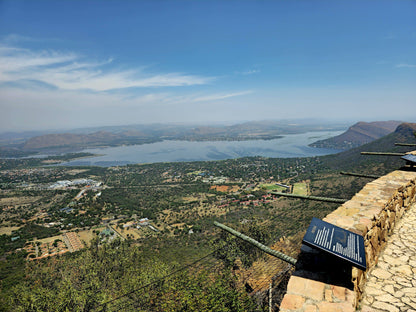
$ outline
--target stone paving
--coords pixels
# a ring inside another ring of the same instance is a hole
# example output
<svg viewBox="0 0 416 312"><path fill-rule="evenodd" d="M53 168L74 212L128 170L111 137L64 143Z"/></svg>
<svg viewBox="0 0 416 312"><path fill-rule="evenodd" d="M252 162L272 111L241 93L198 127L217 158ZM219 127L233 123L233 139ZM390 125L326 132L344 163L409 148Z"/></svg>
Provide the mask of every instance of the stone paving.
<svg viewBox="0 0 416 312"><path fill-rule="evenodd" d="M368 279L366 283L362 302L358 310L364 312L373 312L382 311L397 312L401 311L412 312L416 312L416 204L413 204L396 225L392 235L388 239L386 248L381 253L377 265L369 272Z"/></svg>
<svg viewBox="0 0 416 312"><path fill-rule="evenodd" d="M305 250L301 250L296 268L289 281L286 293L280 305L280 312L329 312L338 311L343 312L360 310L364 312L377 311L416 311L416 205L416 171L396 170L365 185L363 189L348 201L326 216L323 220L363 236L368 271L363 271L353 267L346 267L322 253ZM337 293L342 292L342 297L336 296L335 289ZM320 296L315 296L315 289Z"/></svg>

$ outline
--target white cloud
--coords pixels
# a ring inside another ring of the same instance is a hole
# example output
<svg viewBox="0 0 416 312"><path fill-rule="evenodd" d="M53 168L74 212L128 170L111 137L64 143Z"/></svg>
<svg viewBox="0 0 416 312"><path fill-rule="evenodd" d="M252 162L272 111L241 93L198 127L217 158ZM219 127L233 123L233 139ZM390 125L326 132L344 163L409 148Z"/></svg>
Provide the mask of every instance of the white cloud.
<svg viewBox="0 0 416 312"><path fill-rule="evenodd" d="M236 74L241 75L251 75L255 74L260 73L260 70L256 69L251 69L253 70L248 70L240 72L241 71L236 72Z"/></svg>
<svg viewBox="0 0 416 312"><path fill-rule="evenodd" d="M74 61L77 57L76 55L71 53L65 54L45 51L37 52L33 52L28 50L15 47L0 46L0 74L3 79L10 79L10 80L18 78L22 75L24 77L30 75L30 72L35 72L45 66L57 65L68 62Z"/></svg>
<svg viewBox="0 0 416 312"><path fill-rule="evenodd" d="M104 91L134 87L166 87L200 85L206 84L213 80L213 77L206 77L181 73L145 74L142 69L122 70L115 69L111 70L106 69L104 65L111 63L113 59L103 62L83 62L81 56L75 53L65 53L57 51L34 51L17 47L11 46L0 45L0 82L17 82L23 80L30 80L42 82L56 87L60 89L73 90L79 90L86 89L94 91Z"/></svg>
<svg viewBox="0 0 416 312"><path fill-rule="evenodd" d="M258 73L260 73L260 70L249 70L241 73L244 75L250 75Z"/></svg>
<svg viewBox="0 0 416 312"><path fill-rule="evenodd" d="M59 39L32 37L25 36L17 34L11 34L4 36L2 39L2 41L7 43L10 44L15 44L25 42L43 42L60 41Z"/></svg>
<svg viewBox="0 0 416 312"><path fill-rule="evenodd" d="M238 95L250 94L249 91L209 94L184 94L173 92L150 92L139 95L135 92L118 91L109 93L95 92L80 92L76 90L67 90L45 89L41 91L32 88L22 89L8 86L0 89L0 131L12 130L17 131L39 129L88 127L93 126L135 124L157 122L201 122L233 120L259 120L273 118L321 117L324 111L326 118L348 118L360 120L364 118L375 120L394 119L412 121L406 112L411 112L414 105L415 91L397 88L352 89L335 88L331 89L299 88L277 88L264 92L256 92L255 103L251 96L238 98ZM376 113L372 108L379 107ZM393 110L391 103L396 103ZM130 97L125 96L129 93ZM226 101L227 105L222 104Z"/></svg>
<svg viewBox="0 0 416 312"><path fill-rule="evenodd" d="M394 67L401 68L416 68L416 65L414 64L401 63L399 64L398 64Z"/></svg>
<svg viewBox="0 0 416 312"><path fill-rule="evenodd" d="M220 100L232 97L240 96L249 94L253 92L254 91L249 90L247 91L233 93L221 94L215 94L204 96L197 97L192 100L194 102L209 101L213 101Z"/></svg>
<svg viewBox="0 0 416 312"><path fill-rule="evenodd" d="M80 92L76 90L66 90L46 89L40 90L31 88L21 89L11 86L1 88L1 98L0 131L15 129L21 130L25 129L68 128L120 124L133 124L138 123L184 121L202 121L209 117L215 121L219 110L213 109L214 101L248 94L253 91L215 94L190 94L186 95L168 92L151 92L138 95L133 92L114 92L110 93L92 92ZM221 111L233 112L231 117L246 99L236 102L230 101L229 105L222 106ZM206 106L207 101L213 102Z"/></svg>
<svg viewBox="0 0 416 312"><path fill-rule="evenodd" d="M128 99L121 94L112 94L92 92L81 92L70 90L42 90L42 93L35 89L20 89L10 87L1 89L1 99L0 130L11 129L20 129L71 128L77 127L120 124L137 123L149 121L152 115L156 116L161 109L158 103L162 103L169 96L165 94L149 94Z"/></svg>

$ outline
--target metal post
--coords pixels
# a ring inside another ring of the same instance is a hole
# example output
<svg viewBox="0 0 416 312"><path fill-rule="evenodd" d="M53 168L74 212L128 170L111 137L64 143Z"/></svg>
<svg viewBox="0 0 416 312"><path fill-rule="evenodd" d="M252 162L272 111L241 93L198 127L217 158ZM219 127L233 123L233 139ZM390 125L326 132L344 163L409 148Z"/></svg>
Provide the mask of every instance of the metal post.
<svg viewBox="0 0 416 312"><path fill-rule="evenodd" d="M233 235L238 237L246 241L255 246L261 250L267 253L280 259L293 265L296 265L297 260L289 256L278 251L274 250L247 236L235 230L216 221L214 221L214 225L228 232Z"/></svg>
<svg viewBox="0 0 416 312"><path fill-rule="evenodd" d="M344 203L349 200L345 199L341 199L324 197L310 196L298 195L286 193L272 192L270 192L270 194L287 197L290 197L304 199L320 201L336 203Z"/></svg>
<svg viewBox="0 0 416 312"><path fill-rule="evenodd" d="M361 152L361 155L370 155L387 156L403 156L407 154L403 153L399 153L383 152Z"/></svg>
<svg viewBox="0 0 416 312"><path fill-rule="evenodd" d="M396 146L416 146L416 144L414 143L395 143Z"/></svg>
<svg viewBox="0 0 416 312"><path fill-rule="evenodd" d="M355 176L357 177L372 178L376 179L380 178L380 176L374 175L361 174L357 173L345 172L340 172L340 174L345 175Z"/></svg>

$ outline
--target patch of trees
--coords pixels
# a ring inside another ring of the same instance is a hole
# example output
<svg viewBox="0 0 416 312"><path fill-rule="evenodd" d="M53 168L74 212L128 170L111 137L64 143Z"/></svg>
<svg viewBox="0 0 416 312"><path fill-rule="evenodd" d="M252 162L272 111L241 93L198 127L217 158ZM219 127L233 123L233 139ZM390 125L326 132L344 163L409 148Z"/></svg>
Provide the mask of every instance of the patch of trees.
<svg viewBox="0 0 416 312"><path fill-rule="evenodd" d="M98 248L98 238L88 250L65 257L30 263L25 272L27 277L9 290L0 302L6 311L108 311L254 311L255 304L245 291L239 288L229 270L224 270L211 257L185 268L182 263L165 262L156 255L143 254L137 246L130 246L128 242L114 241Z"/></svg>
<svg viewBox="0 0 416 312"><path fill-rule="evenodd" d="M26 241L31 240L35 238L40 239L56 235L59 233L59 230L54 228L49 228L34 224L30 223L25 225L21 228L15 231L10 235L4 234L0 236L0 254L2 255L6 252L12 251L16 249L24 247Z"/></svg>

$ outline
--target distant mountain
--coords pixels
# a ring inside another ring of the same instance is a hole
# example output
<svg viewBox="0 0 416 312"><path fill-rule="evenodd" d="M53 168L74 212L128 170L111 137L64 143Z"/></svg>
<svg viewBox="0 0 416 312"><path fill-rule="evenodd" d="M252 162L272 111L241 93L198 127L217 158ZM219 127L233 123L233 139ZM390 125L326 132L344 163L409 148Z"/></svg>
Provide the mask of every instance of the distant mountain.
<svg viewBox="0 0 416 312"><path fill-rule="evenodd" d="M141 144L154 142L158 141L151 136L147 136L138 131L127 131L120 133L113 133L105 131L93 132L95 133L85 134L64 133L60 134L48 134L30 138L22 145L22 150L26 151L31 150L52 150L60 149L65 150L72 149L74 150L86 148L114 146L133 144Z"/></svg>
<svg viewBox="0 0 416 312"><path fill-rule="evenodd" d="M319 140L309 145L313 147L329 148L345 150L357 147L366 144L393 132L402 122L398 121L378 121L374 122L359 122L352 126L345 132L340 135L324 140Z"/></svg>
<svg viewBox="0 0 416 312"><path fill-rule="evenodd" d="M52 132L40 131L26 131L22 132L8 132L0 133L0 146L15 146L23 143L31 137L43 135Z"/></svg>
<svg viewBox="0 0 416 312"><path fill-rule="evenodd" d="M58 152L88 148L114 146L151 143L166 140L211 141L230 141L263 139L263 140L280 138L282 135L298 133L303 133L312 131L337 130L345 129L345 125L336 124L324 125L321 123L296 123L285 121L262 121L258 122L248 122L229 126L223 125L212 126L206 125L187 125L165 124L139 125L111 127L104 127L97 131L93 132L88 129L79 130L62 133L45 134L29 138L22 143L13 145L13 149L19 149L26 152L33 151L43 151L48 150Z"/></svg>
<svg viewBox="0 0 416 312"><path fill-rule="evenodd" d="M374 152L390 152L405 153L416 149L415 147L395 146L395 143L416 143L416 123L403 123L398 126L394 132L372 142L340 153L321 157L322 161L332 170L352 170L356 172L360 172L360 170L367 170L369 163L374 171L372 172L361 172L364 173L386 174L386 168L394 167L399 168L406 163L398 156L385 156L361 155L361 152L365 151ZM373 166L375 162L377 165Z"/></svg>
<svg viewBox="0 0 416 312"><path fill-rule="evenodd" d="M48 134L31 138L23 145L23 149L27 150L30 149L41 149L51 147L63 147L69 145L81 145L101 142L105 140L107 136L111 138L115 136L111 133L105 132L98 132L91 134L85 135L65 133L63 134Z"/></svg>

